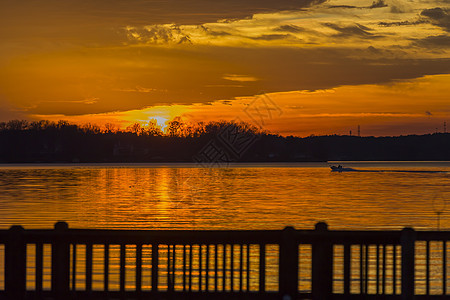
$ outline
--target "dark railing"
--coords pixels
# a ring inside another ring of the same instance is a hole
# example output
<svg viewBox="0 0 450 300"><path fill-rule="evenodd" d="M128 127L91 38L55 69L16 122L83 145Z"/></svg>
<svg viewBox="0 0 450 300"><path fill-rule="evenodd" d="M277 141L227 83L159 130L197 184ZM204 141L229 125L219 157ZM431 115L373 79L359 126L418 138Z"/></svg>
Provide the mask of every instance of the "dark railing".
<svg viewBox="0 0 450 300"><path fill-rule="evenodd" d="M91 230L69 229L65 222L55 223L55 230L26 230L16 225L7 230L0 230L0 299L87 299L92 298L137 299L237 298L312 299L411 299L448 297L448 266L447 244L450 239L450 231L415 231L408 227L400 231L329 231L325 223L318 223L315 230L298 230L288 227L283 230L243 230L225 231L203 230Z"/></svg>

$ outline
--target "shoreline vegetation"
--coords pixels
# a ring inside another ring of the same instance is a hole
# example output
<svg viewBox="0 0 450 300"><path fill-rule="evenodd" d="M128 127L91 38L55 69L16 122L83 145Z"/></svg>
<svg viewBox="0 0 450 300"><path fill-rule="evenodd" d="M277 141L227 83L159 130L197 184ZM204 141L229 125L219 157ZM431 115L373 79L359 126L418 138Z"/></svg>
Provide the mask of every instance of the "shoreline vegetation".
<svg viewBox="0 0 450 300"><path fill-rule="evenodd" d="M239 122L222 121L203 123L185 123L178 117L168 123L165 131L154 122L149 122L146 126L136 123L122 131L112 124L106 124L102 127L92 124L78 125L63 121L58 122L14 120L0 123L0 163L133 163L170 162L194 162L206 165L217 165L233 162L315 162L348 160L363 161L450 161L450 133L385 137L337 135L300 137L290 136L284 137L261 130L247 123Z"/></svg>

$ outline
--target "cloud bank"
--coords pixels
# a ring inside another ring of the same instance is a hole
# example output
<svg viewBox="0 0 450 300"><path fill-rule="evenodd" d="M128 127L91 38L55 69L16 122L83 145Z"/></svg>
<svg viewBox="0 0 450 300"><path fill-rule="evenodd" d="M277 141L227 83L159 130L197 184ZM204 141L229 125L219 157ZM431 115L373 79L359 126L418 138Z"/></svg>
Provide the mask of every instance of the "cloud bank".
<svg viewBox="0 0 450 300"><path fill-rule="evenodd" d="M378 84L436 74L450 73L449 9L444 1L428 1L414 2L403 0L249 0L245 1L163 0L103 0L83 1L29 0L27 1L1 1L0 6L0 88L2 96L10 105L2 111L15 109L30 114L53 114L76 115L124 111L159 105L190 104L194 103L207 104L219 100L231 100L264 92L282 92L324 89L345 85Z"/></svg>

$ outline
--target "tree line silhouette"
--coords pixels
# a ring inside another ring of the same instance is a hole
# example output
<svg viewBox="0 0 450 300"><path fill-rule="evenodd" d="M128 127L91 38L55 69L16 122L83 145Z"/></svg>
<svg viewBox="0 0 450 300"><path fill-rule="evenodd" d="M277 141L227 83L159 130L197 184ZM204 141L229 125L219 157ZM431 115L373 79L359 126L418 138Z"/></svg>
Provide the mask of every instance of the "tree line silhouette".
<svg viewBox="0 0 450 300"><path fill-rule="evenodd" d="M31 122L24 120L13 120L6 122L0 122L0 163L58 162L63 163L92 162L199 162L207 164L230 162L285 162L308 161L349 160L450 160L450 134L444 133L390 137L363 137L339 135L301 137L289 136L285 137L263 131L248 123L223 121L187 123L178 117L169 122L164 132L154 120L145 125L135 123L123 130L112 124L106 124L102 127L94 124L77 125L65 121L53 122L45 120Z"/></svg>

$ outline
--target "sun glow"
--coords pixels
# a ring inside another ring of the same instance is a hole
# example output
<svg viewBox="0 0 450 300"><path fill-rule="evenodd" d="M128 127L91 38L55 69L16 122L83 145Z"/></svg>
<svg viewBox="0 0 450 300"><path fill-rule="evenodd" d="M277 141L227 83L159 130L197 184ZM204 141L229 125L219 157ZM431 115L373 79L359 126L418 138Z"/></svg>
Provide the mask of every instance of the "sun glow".
<svg viewBox="0 0 450 300"><path fill-rule="evenodd" d="M188 110L184 105L174 105L172 106L158 106L146 108L142 110L135 110L124 112L123 111L122 116L117 116L118 118L126 121L130 124L135 123L140 123L143 127L153 122L151 121L156 122L156 125L164 132L168 125L168 122L176 117L181 115Z"/></svg>

